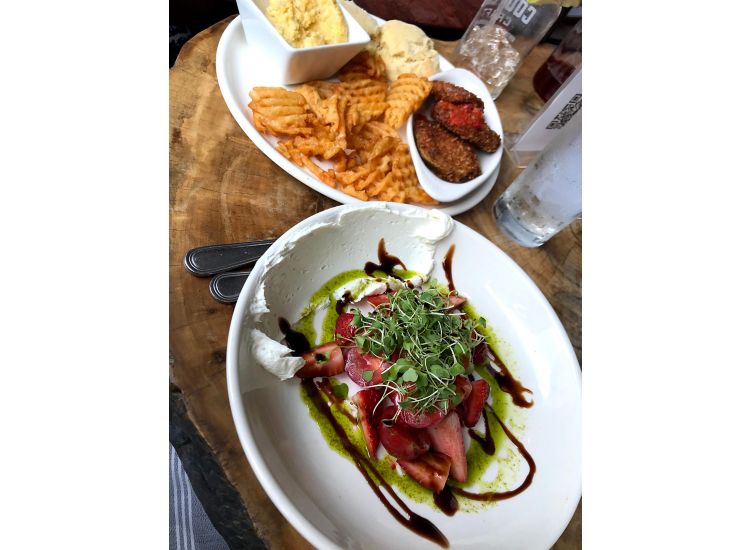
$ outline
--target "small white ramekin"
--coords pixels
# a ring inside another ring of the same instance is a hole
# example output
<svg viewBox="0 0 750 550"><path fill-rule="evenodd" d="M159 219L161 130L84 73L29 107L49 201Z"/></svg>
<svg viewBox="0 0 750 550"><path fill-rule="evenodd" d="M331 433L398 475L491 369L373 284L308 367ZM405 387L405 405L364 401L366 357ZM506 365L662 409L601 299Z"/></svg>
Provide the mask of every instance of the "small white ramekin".
<svg viewBox="0 0 750 550"><path fill-rule="evenodd" d="M348 40L344 43L302 48L293 48L278 32L265 15L268 0L237 0L242 24L247 44L260 55L267 56L271 62L265 64L266 70L273 73L265 76L284 85L329 78L369 43L370 37L366 32L339 2L340 7L348 27Z"/></svg>

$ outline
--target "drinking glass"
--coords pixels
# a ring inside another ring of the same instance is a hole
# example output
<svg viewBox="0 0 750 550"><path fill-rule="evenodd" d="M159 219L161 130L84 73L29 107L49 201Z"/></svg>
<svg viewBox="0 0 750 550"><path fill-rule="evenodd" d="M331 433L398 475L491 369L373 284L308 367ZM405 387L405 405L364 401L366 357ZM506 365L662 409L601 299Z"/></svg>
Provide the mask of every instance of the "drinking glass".
<svg viewBox="0 0 750 550"><path fill-rule="evenodd" d="M539 42L557 19L561 11L561 0L548 0L544 2L532 0L484 0L480 8L458 44L456 51L456 65L472 71L485 82L493 99L497 98L515 73L521 62Z"/></svg>
<svg viewBox="0 0 750 550"><path fill-rule="evenodd" d="M498 199L493 206L493 214L498 225L509 238L523 246L530 247L539 247L582 214L581 189L582 115L580 111L559 133L531 165L521 173Z"/></svg>

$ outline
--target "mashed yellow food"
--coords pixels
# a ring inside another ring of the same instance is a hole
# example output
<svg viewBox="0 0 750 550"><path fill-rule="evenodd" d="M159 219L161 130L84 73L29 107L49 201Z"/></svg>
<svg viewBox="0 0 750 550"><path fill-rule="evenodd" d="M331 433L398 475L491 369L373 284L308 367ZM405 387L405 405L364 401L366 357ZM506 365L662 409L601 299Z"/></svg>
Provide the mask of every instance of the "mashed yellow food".
<svg viewBox="0 0 750 550"><path fill-rule="evenodd" d="M335 0L270 0L266 12L269 20L289 44L296 48L342 43L348 41L348 31L346 22L340 9Z"/></svg>

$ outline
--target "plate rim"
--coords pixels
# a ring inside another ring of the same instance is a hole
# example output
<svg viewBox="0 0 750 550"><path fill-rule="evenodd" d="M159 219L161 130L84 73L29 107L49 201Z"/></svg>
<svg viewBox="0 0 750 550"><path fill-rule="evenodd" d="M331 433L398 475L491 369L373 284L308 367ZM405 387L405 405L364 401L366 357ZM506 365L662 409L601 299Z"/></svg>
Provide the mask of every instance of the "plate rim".
<svg viewBox="0 0 750 550"><path fill-rule="evenodd" d="M218 43L216 53L216 75L222 97L233 118L253 144L276 165L302 184L341 204L369 204L378 201L363 201L331 187L320 181L311 174L284 158L245 117L239 105L229 99L232 95L226 69L227 62L231 57L228 45L236 33L242 33L241 18L238 14L223 31ZM461 199L432 207L452 216L468 211L483 201L498 181L501 162L482 185ZM448 60L438 54L441 60L446 62L450 68L455 68ZM376 18L380 25L384 21ZM502 119L499 115L502 130Z"/></svg>
<svg viewBox="0 0 750 550"><path fill-rule="evenodd" d="M259 269L252 271L242 288L231 318L227 341L226 374L227 389L231 414L243 452L261 486L282 515L306 540L318 548L340 548L309 521L281 487L262 458L246 417L239 380L239 348L241 344L240 330L250 295L250 288L256 286L262 273ZM582 403L582 372L570 339L558 316L542 291L520 265L498 246L476 230L454 219L454 223L464 228L472 237L476 237L493 247L529 286L534 297L555 327L557 332L563 336L563 347L569 359L564 362L572 372L577 390L574 395L580 412ZM287 240L305 226L312 225L324 218L334 217L339 211L362 208L366 205L378 204L378 200L355 204L344 204L321 211L300 221L280 236L259 260L258 265L263 265L263 257L281 248ZM578 481L578 490L567 503L566 521L561 523L554 537L548 542L548 546L553 545L567 528L581 499L582 493L581 459L579 454L577 473ZM390 208L401 209L424 208L419 206L380 202ZM579 426L579 447L582 442L580 413L576 421Z"/></svg>

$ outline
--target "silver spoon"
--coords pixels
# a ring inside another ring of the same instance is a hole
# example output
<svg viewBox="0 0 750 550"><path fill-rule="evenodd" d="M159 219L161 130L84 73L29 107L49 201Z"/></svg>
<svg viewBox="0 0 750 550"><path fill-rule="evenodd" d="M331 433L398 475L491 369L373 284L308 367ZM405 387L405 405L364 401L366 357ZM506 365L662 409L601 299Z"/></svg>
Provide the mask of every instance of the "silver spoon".
<svg viewBox="0 0 750 550"><path fill-rule="evenodd" d="M250 274L250 271L244 271L240 272L231 272L218 274L213 277L209 284L209 291L212 297L221 303L230 304L235 303L238 299L244 284Z"/></svg>
<svg viewBox="0 0 750 550"><path fill-rule="evenodd" d="M222 273L257 261L273 243L274 239L247 242L213 245L198 247L187 252L183 262L186 270L195 276L204 277Z"/></svg>

